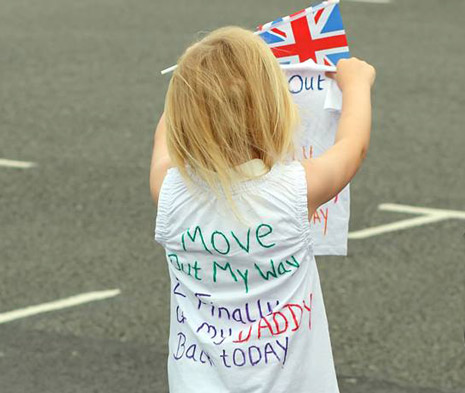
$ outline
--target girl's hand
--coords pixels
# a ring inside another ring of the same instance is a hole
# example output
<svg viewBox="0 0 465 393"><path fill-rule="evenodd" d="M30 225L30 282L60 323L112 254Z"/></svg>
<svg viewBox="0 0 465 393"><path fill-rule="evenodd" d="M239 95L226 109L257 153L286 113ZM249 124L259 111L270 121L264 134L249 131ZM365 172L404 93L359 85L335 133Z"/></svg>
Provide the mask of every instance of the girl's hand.
<svg viewBox="0 0 465 393"><path fill-rule="evenodd" d="M375 80L376 74L375 68L366 62L355 57L348 59L342 59L338 61L336 73L331 73L327 72L326 76L337 81L339 88L343 91L352 87L359 88L364 85L366 85L371 88L373 85Z"/></svg>
<svg viewBox="0 0 465 393"><path fill-rule="evenodd" d="M306 171L308 192L308 204L309 220L317 208L337 195L351 180L361 165L366 155L369 146L371 127L371 88L375 79L375 69L367 63L356 58L342 59L338 62L336 74L325 74L336 80L342 92L343 98L342 109L334 145L318 158L313 158L302 161Z"/></svg>

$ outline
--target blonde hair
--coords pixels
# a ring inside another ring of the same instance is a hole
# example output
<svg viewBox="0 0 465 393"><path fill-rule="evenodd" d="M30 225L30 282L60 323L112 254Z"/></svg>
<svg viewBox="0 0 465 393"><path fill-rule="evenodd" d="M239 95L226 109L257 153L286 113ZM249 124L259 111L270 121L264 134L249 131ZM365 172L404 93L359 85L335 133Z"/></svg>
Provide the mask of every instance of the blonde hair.
<svg viewBox="0 0 465 393"><path fill-rule="evenodd" d="M191 181L186 166L207 183L217 196L223 193L237 217L237 210L232 197L232 187L238 175L247 177L246 173L239 173L236 166L255 158L261 159L269 170L277 162L285 159L294 152L294 132L299 120L297 108L292 99L285 76L272 52L262 39L248 30L233 25L215 30L189 47L179 59L168 88L165 104L165 119L167 131L167 146L171 160L186 180Z"/></svg>

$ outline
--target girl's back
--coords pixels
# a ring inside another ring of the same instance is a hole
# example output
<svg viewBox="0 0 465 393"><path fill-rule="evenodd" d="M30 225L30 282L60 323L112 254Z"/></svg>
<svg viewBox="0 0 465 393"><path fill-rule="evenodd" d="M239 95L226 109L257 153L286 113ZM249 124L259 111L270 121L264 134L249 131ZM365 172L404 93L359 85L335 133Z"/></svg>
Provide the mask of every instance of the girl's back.
<svg viewBox="0 0 465 393"><path fill-rule="evenodd" d="M194 188L189 188L176 168L169 169L163 182L158 203L155 239L165 247L171 281L171 315L168 365L170 393L209 392L338 392L327 322L317 268L314 259L309 227L305 170L299 161L277 163L267 172L262 160L254 159L240 166L243 170L261 176L255 179L239 181L231 190L234 201L250 225L242 224L221 200L210 192L207 184L193 174Z"/></svg>
<svg viewBox="0 0 465 393"><path fill-rule="evenodd" d="M158 206L155 239L165 247L171 282L171 317L168 366L170 393L261 393L305 392L338 393L327 322L309 227L308 217L321 205L339 193L355 174L365 156L369 140L371 115L370 90L374 80L374 68L356 59L339 61L336 79L343 92L343 107L334 146L321 156L300 162L287 160L294 153L298 110L289 92L287 81L271 51L259 37L241 28L229 27L216 30L187 49L181 58L170 82L165 102L165 113L160 120L155 137L150 176L151 193Z"/></svg>

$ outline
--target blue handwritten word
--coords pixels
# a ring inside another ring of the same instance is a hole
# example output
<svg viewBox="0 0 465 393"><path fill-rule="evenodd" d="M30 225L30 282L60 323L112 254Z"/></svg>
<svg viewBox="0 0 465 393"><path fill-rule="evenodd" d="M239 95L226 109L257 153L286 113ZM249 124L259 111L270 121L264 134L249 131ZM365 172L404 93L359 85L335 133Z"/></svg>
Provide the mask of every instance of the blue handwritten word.
<svg viewBox="0 0 465 393"><path fill-rule="evenodd" d="M320 73L317 77L303 77L297 74L290 77L288 81L289 86L289 90L291 94L297 94L301 93L304 89L308 91L310 90L312 91L316 90L320 91L325 88L321 85L325 80Z"/></svg>

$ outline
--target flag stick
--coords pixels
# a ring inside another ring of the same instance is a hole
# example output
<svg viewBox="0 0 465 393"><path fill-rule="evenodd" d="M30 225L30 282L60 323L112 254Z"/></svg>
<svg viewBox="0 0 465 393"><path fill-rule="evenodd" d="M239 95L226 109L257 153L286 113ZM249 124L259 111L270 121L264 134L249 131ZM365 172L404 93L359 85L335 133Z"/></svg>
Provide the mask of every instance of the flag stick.
<svg viewBox="0 0 465 393"><path fill-rule="evenodd" d="M316 63L312 60L308 60L302 63L286 64L280 64L281 68L284 70L298 71L299 70L322 71L329 72L336 72L336 67L332 66L321 65ZM161 71L163 75L173 71L177 68L177 65L174 65Z"/></svg>
<svg viewBox="0 0 465 393"><path fill-rule="evenodd" d="M336 67L322 65L321 68L311 66L310 69L315 70L326 71L331 72L336 70ZM273 24L270 22L262 26L266 27L265 30L268 30L271 26L275 27L279 27L280 24L290 22L286 19L279 23ZM177 65L173 65L161 71L161 74L164 75L173 71L177 68ZM325 7L329 5L339 3L339 0L326 0L321 3L322 6ZM312 7L308 7L305 11L306 14L312 11ZM259 30L252 33L256 35L263 32L263 30ZM305 63L292 64L297 66ZM318 64L312 63L316 66L320 66ZM284 65L283 69L284 68L290 65ZM308 65L303 68L306 69ZM301 15L298 16L301 17Z"/></svg>
<svg viewBox="0 0 465 393"><path fill-rule="evenodd" d="M173 71L177 68L177 65L172 65L174 66L171 66L161 71L162 76L163 75Z"/></svg>

